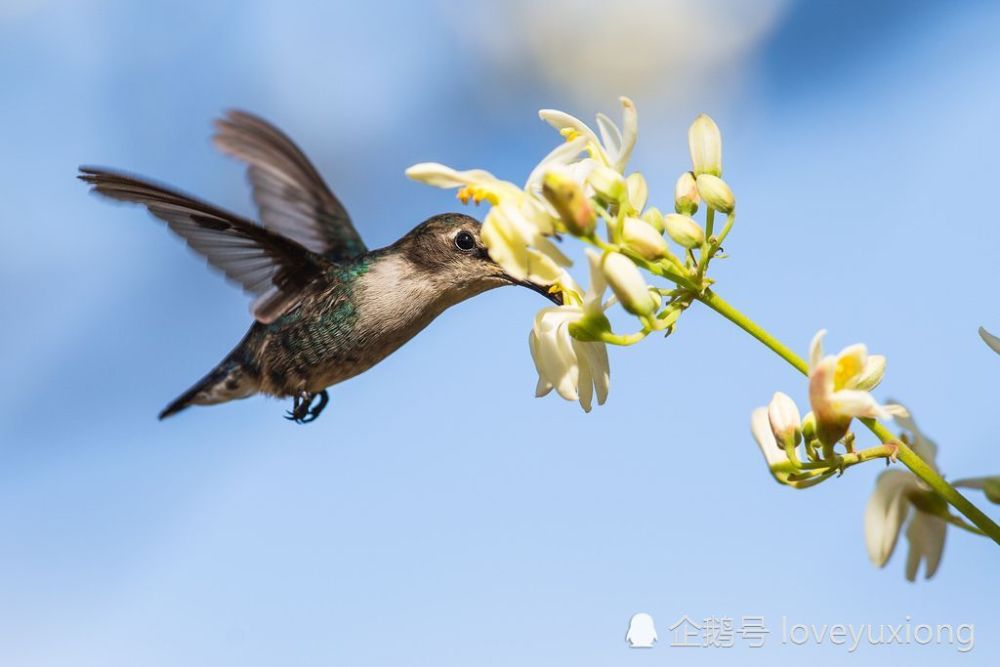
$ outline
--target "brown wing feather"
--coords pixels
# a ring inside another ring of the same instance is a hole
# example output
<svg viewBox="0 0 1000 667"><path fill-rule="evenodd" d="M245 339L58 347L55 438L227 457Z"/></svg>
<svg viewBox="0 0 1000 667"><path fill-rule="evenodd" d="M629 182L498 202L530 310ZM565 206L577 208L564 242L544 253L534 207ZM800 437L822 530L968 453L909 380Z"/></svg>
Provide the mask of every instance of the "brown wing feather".
<svg viewBox="0 0 1000 667"><path fill-rule="evenodd" d="M248 178L253 188L253 198L259 209L262 225L298 242L307 248L336 262L358 256L366 252L366 247L354 227L346 210L302 151L281 131L263 119L245 112L233 110L216 122L215 146L224 152L248 163Z"/></svg>
<svg viewBox="0 0 1000 667"><path fill-rule="evenodd" d="M208 262L257 298L251 309L256 319L264 323L271 322L298 302L303 289L319 277L329 266L328 261L294 241L229 212L162 186L124 174L98 168L82 167L79 178L91 185L94 193L120 201L142 204L155 216L163 220L196 251L206 258Z"/></svg>

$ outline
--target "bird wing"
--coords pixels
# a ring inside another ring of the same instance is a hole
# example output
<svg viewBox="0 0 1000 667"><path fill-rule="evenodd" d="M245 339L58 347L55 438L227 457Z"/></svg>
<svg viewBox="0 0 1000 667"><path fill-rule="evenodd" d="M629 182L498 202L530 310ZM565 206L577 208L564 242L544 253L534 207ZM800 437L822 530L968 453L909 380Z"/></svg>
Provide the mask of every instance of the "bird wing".
<svg viewBox="0 0 1000 667"><path fill-rule="evenodd" d="M304 288L327 271L331 264L326 259L292 240L233 214L188 196L131 176L97 168L81 167L79 178L91 185L93 192L115 200L142 204L156 217L161 219L192 248L207 259L210 264L257 298L250 309L257 321L270 323L299 302Z"/></svg>
<svg viewBox="0 0 1000 667"><path fill-rule="evenodd" d="M215 123L214 145L221 151L248 163L247 175L253 189L253 197L258 207L262 224L269 229L296 241L310 250L335 262L353 258L365 253L367 249L345 209L301 150L280 130L258 116L232 109Z"/></svg>

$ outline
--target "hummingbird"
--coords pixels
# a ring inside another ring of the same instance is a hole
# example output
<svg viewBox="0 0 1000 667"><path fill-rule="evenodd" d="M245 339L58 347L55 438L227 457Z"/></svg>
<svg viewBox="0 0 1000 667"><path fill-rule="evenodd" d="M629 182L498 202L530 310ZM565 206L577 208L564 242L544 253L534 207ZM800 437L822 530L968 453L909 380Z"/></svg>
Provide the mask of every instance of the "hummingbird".
<svg viewBox="0 0 1000 667"><path fill-rule="evenodd" d="M216 269L256 298L249 309L255 320L237 346L206 375L162 410L161 420L194 405L214 405L259 394L293 399L287 418L301 424L316 420L329 401L327 388L367 371L411 339L446 309L483 292L506 285L522 285L560 304L561 296L540 285L513 277L492 260L480 236L480 222L461 213L445 213L428 218L390 246L368 251L344 207L303 152L281 130L254 114L233 110L216 121L213 142L219 150L247 163L247 175L260 218L260 224L160 184L118 171L84 166L78 177L91 186L91 191L110 199L143 205Z"/></svg>

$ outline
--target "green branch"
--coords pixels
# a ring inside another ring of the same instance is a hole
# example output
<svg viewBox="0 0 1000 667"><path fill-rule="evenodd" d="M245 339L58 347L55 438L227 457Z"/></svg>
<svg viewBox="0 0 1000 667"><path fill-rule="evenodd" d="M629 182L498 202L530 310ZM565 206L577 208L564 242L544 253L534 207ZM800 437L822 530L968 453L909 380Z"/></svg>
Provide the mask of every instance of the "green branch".
<svg viewBox="0 0 1000 667"><path fill-rule="evenodd" d="M1000 526L962 495L911 449L883 425L872 419L860 419L883 443L898 447L896 458L905 465L929 487L972 522L977 528L1000 545ZM809 369L806 361L741 312L710 290L707 289L694 297L738 326L769 348L804 375L808 375Z"/></svg>

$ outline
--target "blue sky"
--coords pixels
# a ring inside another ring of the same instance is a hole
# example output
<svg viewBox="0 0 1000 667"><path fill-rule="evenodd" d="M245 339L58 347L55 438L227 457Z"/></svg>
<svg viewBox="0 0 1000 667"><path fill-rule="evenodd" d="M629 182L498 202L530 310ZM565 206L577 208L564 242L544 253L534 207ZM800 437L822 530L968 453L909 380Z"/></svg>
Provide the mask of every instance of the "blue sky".
<svg viewBox="0 0 1000 667"><path fill-rule="evenodd" d="M740 218L717 268L718 292L803 353L819 327L833 349L861 340L890 360L880 395L905 402L940 447L941 470L954 477L1000 471L993 412L1000 361L975 335L979 325L1000 329L995 258L1000 236L991 208L1000 140L999 8L987 3L664 3L631 0L601 24L597 56L563 33L602 13L598 4L553 3L567 11L534 11L529 3L197 3L19 0L0 10L0 125L2 129L0 295L6 307L0 343L0 640L3 665L351 665L760 664L804 658L818 665L843 663L845 648L780 645L780 623L975 623L977 640L967 664L993 664L1000 656L996 547L981 538L950 531L941 570L932 582L906 583L899 553L883 571L872 568L865 553L860 517L880 467L864 466L815 489L797 493L773 484L748 433L749 412L779 389L805 403L805 384L792 370L712 313L693 307L672 337L612 351L612 397L591 415L555 398L533 399L535 375L524 339L540 300L527 290L498 290L456 307L379 367L333 390L324 418L305 428L281 420L284 403L257 398L156 422L155 413L226 353L248 325L247 300L141 211L94 200L73 177L78 164L113 165L157 178L245 214L252 212L240 166L211 150L210 121L228 107L244 107L274 120L302 145L344 201L370 246L386 245L433 212L459 207L450 194L408 182L401 172L415 161L434 160L521 180L556 138L535 114L539 107L560 107L588 118L627 93L639 104L640 142L633 165L646 173L654 201L669 201L674 178L687 164L685 127L698 111L710 112L724 130L726 176L740 198ZM773 632L765 649L626 649L627 618L639 610L653 614L662 638L679 617L763 615ZM849 658L856 664L938 664L956 654L955 646L863 647Z"/></svg>

